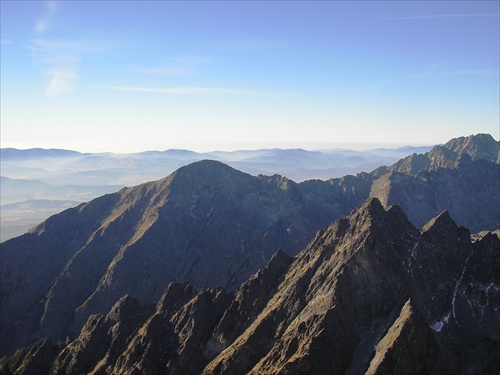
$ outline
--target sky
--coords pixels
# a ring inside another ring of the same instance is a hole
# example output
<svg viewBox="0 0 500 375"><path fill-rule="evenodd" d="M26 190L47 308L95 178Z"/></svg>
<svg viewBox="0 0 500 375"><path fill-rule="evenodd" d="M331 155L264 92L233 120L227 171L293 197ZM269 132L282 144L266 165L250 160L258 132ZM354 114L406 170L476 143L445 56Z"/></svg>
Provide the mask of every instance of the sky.
<svg viewBox="0 0 500 375"><path fill-rule="evenodd" d="M89 152L137 152L147 150L185 149L203 151L272 148L302 148L310 150L340 147L355 149L442 144L455 137L487 132L500 139L499 1L357 1L353 2L331 1L189 1L1 1L1 97L0 147L31 148L61 148Z"/></svg>

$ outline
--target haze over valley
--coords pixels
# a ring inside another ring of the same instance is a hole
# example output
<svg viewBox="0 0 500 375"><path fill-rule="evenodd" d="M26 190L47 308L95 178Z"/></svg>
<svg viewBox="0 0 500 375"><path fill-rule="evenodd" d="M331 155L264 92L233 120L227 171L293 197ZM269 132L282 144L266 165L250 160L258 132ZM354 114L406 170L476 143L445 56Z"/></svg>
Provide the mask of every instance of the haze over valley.
<svg viewBox="0 0 500 375"><path fill-rule="evenodd" d="M414 147L408 146L395 149L377 149L362 151L339 149L316 151L308 151L300 149L272 149L198 153L186 150L149 151L133 154L100 153L96 154L54 149L31 149L27 150L7 149L0 149L1 183L1 241L20 235L51 215L104 194L114 192L126 186L132 186L164 177L180 167L193 162L205 159L221 161L235 168L253 175L270 175L279 174L298 182L310 179L329 179L362 172L369 172L382 165L390 165L407 155L429 151L432 147Z"/></svg>

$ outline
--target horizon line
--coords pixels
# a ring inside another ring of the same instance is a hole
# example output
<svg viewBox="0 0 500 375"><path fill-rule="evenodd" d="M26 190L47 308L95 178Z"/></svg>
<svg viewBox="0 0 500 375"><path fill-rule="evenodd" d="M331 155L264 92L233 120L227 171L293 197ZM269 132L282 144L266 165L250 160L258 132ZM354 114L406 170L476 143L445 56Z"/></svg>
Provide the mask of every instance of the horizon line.
<svg viewBox="0 0 500 375"><path fill-rule="evenodd" d="M108 154L127 155L151 152L156 152L160 153L174 151L188 152L198 154L225 153L250 152L280 150L287 151L292 150L296 151L317 152L326 152L335 150L354 151L360 152L384 149L387 150L395 150L405 148L433 147L444 143L414 144L416 145L395 143L394 144L382 143L366 144L368 143L348 143L343 144L347 147L342 147L340 143L329 147L312 148L304 147L266 147L248 148L220 149L216 148L204 151L194 148L172 148L160 149L158 148L144 149L140 151L108 151L104 150L82 151L77 149L56 147L30 147L26 148L10 147L0 147L0 150L6 150L29 151L33 150L54 151L63 151L74 152L82 154ZM354 148L346 148L353 146L362 146Z"/></svg>

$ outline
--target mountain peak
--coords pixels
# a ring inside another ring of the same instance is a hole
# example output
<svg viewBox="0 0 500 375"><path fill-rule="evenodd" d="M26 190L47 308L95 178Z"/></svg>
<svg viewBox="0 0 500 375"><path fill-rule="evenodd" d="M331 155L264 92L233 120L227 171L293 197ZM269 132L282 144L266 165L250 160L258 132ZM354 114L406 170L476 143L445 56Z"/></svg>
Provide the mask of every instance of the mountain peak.
<svg viewBox="0 0 500 375"><path fill-rule="evenodd" d="M178 169L177 173L184 171L194 171L198 172L203 171L226 170L235 170L226 164L222 162L216 160L206 159L202 159L204 160L197 161L186 165Z"/></svg>
<svg viewBox="0 0 500 375"><path fill-rule="evenodd" d="M455 232L458 228L458 227L451 217L448 211L444 210L438 215L427 222L421 229L421 233L423 234L427 233L430 234L434 233L438 234L444 231L448 231L451 229Z"/></svg>
<svg viewBox="0 0 500 375"><path fill-rule="evenodd" d="M371 217L379 217L386 214L386 211L384 207L379 199L375 197L370 197L372 198L369 198L354 211L360 215L364 215L368 214Z"/></svg>
<svg viewBox="0 0 500 375"><path fill-rule="evenodd" d="M124 297L120 298L110 311L107 316L107 320L118 321L122 321L134 316L138 314L142 311L142 307L138 301L134 298L127 294Z"/></svg>
<svg viewBox="0 0 500 375"><path fill-rule="evenodd" d="M484 159L495 162L497 161L500 148L500 142L498 142L489 134L478 134L465 137L454 138L446 143L444 147L454 152L457 156L466 153L470 156L472 160Z"/></svg>
<svg viewBox="0 0 500 375"><path fill-rule="evenodd" d="M169 176L173 183L190 184L194 184L194 186L203 185L214 185L214 184L223 186L232 184L233 183L249 183L249 180L254 178L252 176L231 167L224 163L213 160L206 159L186 165L180 168Z"/></svg>

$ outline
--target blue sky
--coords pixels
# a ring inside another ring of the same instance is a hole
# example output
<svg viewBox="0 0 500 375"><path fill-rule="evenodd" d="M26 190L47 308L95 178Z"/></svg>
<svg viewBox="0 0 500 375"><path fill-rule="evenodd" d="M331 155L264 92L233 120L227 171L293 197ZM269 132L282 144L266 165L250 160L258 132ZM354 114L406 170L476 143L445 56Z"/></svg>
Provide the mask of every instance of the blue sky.
<svg viewBox="0 0 500 375"><path fill-rule="evenodd" d="M391 147L442 143L454 137L487 132L499 139L499 33L499 1L480 1L290 2L282 1L270 2L56 1L7 1L1 0L1 147L29 148L34 147L74 149L89 152L132 152L156 149L183 148L197 151L300 147L306 149Z"/></svg>

